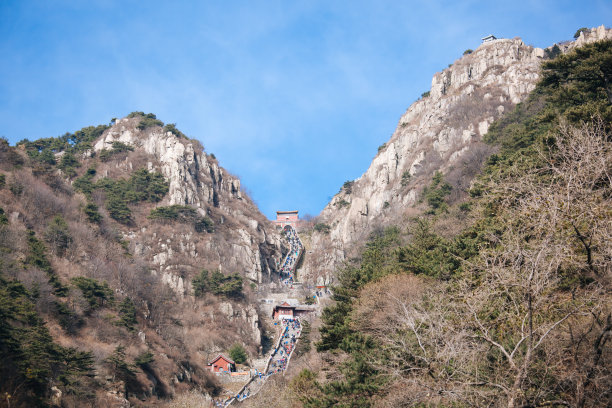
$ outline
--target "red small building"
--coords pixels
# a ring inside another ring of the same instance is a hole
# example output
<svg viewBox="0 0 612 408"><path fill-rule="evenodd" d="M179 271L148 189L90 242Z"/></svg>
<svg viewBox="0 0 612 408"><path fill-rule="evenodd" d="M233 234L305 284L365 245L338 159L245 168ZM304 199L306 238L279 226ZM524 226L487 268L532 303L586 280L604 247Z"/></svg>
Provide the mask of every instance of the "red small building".
<svg viewBox="0 0 612 408"><path fill-rule="evenodd" d="M224 355L221 353L211 361L208 365L212 372L216 373L221 372L230 372L235 370L235 362L231 359Z"/></svg>
<svg viewBox="0 0 612 408"><path fill-rule="evenodd" d="M279 226L283 227L290 224L293 228L297 228L299 222L298 211L296 210L294 211L277 211L277 217L274 223Z"/></svg>
<svg viewBox="0 0 612 408"><path fill-rule="evenodd" d="M283 304L277 305L275 306L273 312L273 318L274 320L285 319L293 319L294 317L294 312L296 308L295 306L291 306L286 302L281 303Z"/></svg>

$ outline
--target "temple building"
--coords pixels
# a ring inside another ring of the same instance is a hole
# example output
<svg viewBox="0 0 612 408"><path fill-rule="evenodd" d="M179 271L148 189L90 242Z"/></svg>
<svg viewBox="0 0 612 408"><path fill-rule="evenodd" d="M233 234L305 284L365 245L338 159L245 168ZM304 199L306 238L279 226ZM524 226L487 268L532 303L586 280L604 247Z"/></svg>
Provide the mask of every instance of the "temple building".
<svg viewBox="0 0 612 408"><path fill-rule="evenodd" d="M293 228L297 228L299 220L298 213L297 209L294 211L277 211L277 217L274 221L275 224L281 227L283 227L290 224Z"/></svg>

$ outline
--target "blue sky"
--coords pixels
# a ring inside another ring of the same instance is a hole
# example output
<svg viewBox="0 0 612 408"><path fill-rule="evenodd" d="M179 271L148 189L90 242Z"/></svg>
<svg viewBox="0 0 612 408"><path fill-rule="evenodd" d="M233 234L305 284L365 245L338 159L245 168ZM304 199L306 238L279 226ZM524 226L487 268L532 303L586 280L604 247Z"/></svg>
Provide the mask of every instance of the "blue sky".
<svg viewBox="0 0 612 408"><path fill-rule="evenodd" d="M492 33L499 37L520 37L528 44L541 47L572 38L577 28L611 23L612 2L608 1L330 1L137 1L89 0L59 1L0 0L0 134L14 143L20 140L56 136L90 125L102 124L133 111L153 112L166 123L173 123L188 136L200 140L208 153L214 153L224 168L238 176L263 213L273 218L276 210L299 210L316 216L344 182L358 177L366 170L380 145L389 139L402 113L430 86L432 75L460 57L465 49L478 47L482 36Z"/></svg>

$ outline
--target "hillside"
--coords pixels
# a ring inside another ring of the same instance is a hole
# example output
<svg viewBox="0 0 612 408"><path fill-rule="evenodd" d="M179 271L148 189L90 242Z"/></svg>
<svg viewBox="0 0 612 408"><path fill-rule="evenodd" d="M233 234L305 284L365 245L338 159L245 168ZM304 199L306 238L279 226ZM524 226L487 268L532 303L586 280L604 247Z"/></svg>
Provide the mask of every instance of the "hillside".
<svg viewBox="0 0 612 408"><path fill-rule="evenodd" d="M603 407L612 405L612 257L612 87L612 40L586 42L544 62L530 93L518 104L491 122L481 140L491 151L471 175L463 193L452 196L458 185L448 182L450 169L443 163L414 198L415 206L385 223L371 226L365 242L345 264L334 269L333 305L323 310L321 327L312 338L316 348L295 364L293 378L249 405L254 407L261 403L310 407L552 407ZM334 198L333 203L370 187L370 196L387 189L363 176ZM331 225L330 236L355 219L337 209L344 218ZM326 233L321 227L313 235ZM331 212L329 205L321 218Z"/></svg>
<svg viewBox="0 0 612 408"><path fill-rule="evenodd" d="M359 179L347 181L320 214L317 222L329 228L312 233L312 256L306 259L302 274L320 283L333 281L334 270L346 260L356 255L355 251L371 232L386 226L398 224L425 211L419 207L423 190L431 181L436 171L442 172L452 188L451 202L465 198L471 182L489 155L496 151L496 147L483 142L483 138L493 122L511 111L516 104L525 100L540 78L540 65L561 49L556 45L545 50L526 45L519 39L500 39L484 43L474 50L468 50L456 61L447 68L433 76L431 88L402 115L395 131L389 140L381 146L366 172ZM603 27L583 32L575 41L560 45L565 51L590 42L612 37L612 32Z"/></svg>
<svg viewBox="0 0 612 408"><path fill-rule="evenodd" d="M612 70L612 29L579 29L574 40L538 50L517 39L500 39L482 44L433 77L431 88L403 114L391 139L380 147L368 169L358 180L348 180L315 221L302 223L299 238L288 228L288 239L262 215L240 185L200 143L150 113L134 112L107 125L91 126L59 137L22 141L12 146L0 138L0 407L100 407L161 406L169 408L232 404L249 407L585 407L612 406ZM245 369L239 378L211 374L206 365L222 352L259 370L255 375ZM269 322L275 302L289 314L303 312L302 324ZM279 280L284 258L288 273Z"/></svg>
<svg viewBox="0 0 612 408"><path fill-rule="evenodd" d="M110 125L93 126L55 138L19 142L15 148L0 140L0 235L2 294L2 378L0 394L11 395L11 406L32 406L48 400L63 406L126 406L130 404L151 406L157 399L191 387L215 395L220 385L206 373L208 360L236 343L245 347L251 357L257 358L262 351L263 328L252 292L261 284L278 278L276 266L287 249L278 232L241 189L240 180L220 167L214 155L205 153L199 142L187 138L173 124L165 125L153 115L135 111L126 118L113 120ZM192 282L198 277L197 298Z"/></svg>

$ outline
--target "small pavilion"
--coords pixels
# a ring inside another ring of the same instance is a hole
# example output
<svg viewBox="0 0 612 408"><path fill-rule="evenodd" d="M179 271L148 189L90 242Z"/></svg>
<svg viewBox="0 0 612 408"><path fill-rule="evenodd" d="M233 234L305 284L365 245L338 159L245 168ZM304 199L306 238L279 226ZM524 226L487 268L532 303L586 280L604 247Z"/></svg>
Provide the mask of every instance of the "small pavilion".
<svg viewBox="0 0 612 408"><path fill-rule="evenodd" d="M294 314L296 307L290 305L286 302L275 306L273 312L273 319L275 320L290 319L294 319Z"/></svg>
<svg viewBox="0 0 612 408"><path fill-rule="evenodd" d="M496 38L495 36L491 34L482 38L483 43L491 42L492 41L497 40L497 36Z"/></svg>
<svg viewBox="0 0 612 408"><path fill-rule="evenodd" d="M230 372L235 370L235 362L224 354L220 353L212 361L208 363L208 365L213 373Z"/></svg>

